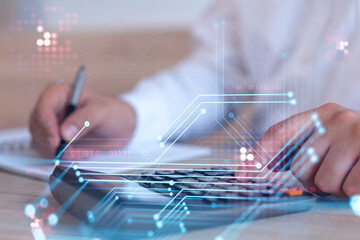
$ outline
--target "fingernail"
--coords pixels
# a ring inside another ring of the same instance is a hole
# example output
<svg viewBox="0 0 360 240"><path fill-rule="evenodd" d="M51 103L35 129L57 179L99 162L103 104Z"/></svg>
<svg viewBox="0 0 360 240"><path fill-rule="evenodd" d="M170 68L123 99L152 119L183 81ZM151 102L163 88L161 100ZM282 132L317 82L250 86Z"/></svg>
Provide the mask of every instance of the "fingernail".
<svg viewBox="0 0 360 240"><path fill-rule="evenodd" d="M79 130L76 126L71 124L72 125L70 125L64 129L63 134L64 138L68 140L70 140L77 134Z"/></svg>

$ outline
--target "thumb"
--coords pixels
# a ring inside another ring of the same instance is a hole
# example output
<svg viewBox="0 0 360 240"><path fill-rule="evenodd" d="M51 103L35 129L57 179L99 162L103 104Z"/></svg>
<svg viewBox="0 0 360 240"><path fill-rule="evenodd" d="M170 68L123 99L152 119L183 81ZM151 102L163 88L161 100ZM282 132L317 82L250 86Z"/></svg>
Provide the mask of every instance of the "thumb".
<svg viewBox="0 0 360 240"><path fill-rule="evenodd" d="M93 107L89 106L85 106L83 107L78 109L68 116L61 125L60 130L61 135L66 142L70 141L85 127L88 131L94 128L98 124L99 120L99 114L96 114L96 110ZM79 133L79 137L83 136L85 132Z"/></svg>

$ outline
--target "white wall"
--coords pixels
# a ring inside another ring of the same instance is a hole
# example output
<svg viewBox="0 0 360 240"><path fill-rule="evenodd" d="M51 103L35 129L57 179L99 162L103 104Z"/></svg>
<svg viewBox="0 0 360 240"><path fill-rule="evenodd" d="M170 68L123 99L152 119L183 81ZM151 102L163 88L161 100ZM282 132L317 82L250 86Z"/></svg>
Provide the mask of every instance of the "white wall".
<svg viewBox="0 0 360 240"><path fill-rule="evenodd" d="M95 30L100 31L113 29L118 30L145 29L151 28L160 29L188 28L205 9L215 1L213 0L30 0L18 0L20 5L32 3L41 9L45 6L64 6L64 12L78 13L79 23L77 30ZM59 18L59 13L55 13L51 12L44 12L44 18L46 22L52 26L57 26Z"/></svg>

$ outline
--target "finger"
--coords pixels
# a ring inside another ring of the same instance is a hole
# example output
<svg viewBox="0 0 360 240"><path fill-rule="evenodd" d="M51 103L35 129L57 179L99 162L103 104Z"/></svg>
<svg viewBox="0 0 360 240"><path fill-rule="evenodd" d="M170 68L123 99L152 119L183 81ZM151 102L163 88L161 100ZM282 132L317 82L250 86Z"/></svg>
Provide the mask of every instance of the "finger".
<svg viewBox="0 0 360 240"><path fill-rule="evenodd" d="M304 145L300 151L301 153L295 158L291 164L290 169L292 173L303 185L305 187L315 193L321 195L324 193L320 189L319 190L314 182L315 176L323 160L328 152L330 147L330 143L326 140L322 138L323 139L318 139L312 143L310 140L308 144Z"/></svg>
<svg viewBox="0 0 360 240"><path fill-rule="evenodd" d="M70 91L69 87L63 84L52 84L43 92L36 105L34 110L31 115L30 124L30 130L32 134L33 138L34 146L41 146L48 147L50 151L54 152L56 148L59 143L59 130L58 123L59 121L58 116L59 112L63 109L66 102L66 98Z"/></svg>
<svg viewBox="0 0 360 240"><path fill-rule="evenodd" d="M351 170L349 174L347 176L343 184L342 190L346 195L346 196L350 197L354 195L360 194L360 160L358 157L357 161L354 166Z"/></svg>
<svg viewBox="0 0 360 240"><path fill-rule="evenodd" d="M302 126L309 120L307 117L310 113L306 114L302 114L305 116L297 115L290 118L271 127L264 135L256 144L254 149L255 159L255 163L258 165L254 165L255 169L247 168L248 171L241 174L243 175L238 174L237 176L246 179L256 176L258 172L264 173L266 169L273 169L279 166L276 161L280 160L286 155L289 150L293 150L290 146L283 148L283 146L291 139L287 137L295 135L298 130Z"/></svg>
<svg viewBox="0 0 360 240"><path fill-rule="evenodd" d="M332 145L330 149L325 158L322 162L314 178L314 182L316 186L324 192L336 195L343 196L345 195L342 189L343 182L353 166L354 166L357 155L354 151L350 151L348 147L336 145Z"/></svg>
<svg viewBox="0 0 360 240"><path fill-rule="evenodd" d="M80 131L84 126L86 121L90 124L87 128L86 133L88 133L98 125L103 116L101 108L97 108L95 104L88 104L78 109L65 119L61 126L60 130L61 134L65 141L70 142ZM78 136L80 139L85 133L83 130Z"/></svg>

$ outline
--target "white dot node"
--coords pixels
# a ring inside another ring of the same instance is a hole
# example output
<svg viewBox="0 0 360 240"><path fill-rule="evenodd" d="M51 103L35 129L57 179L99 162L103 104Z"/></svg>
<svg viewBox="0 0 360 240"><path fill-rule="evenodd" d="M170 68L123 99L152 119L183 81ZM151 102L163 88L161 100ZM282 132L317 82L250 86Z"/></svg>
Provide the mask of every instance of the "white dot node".
<svg viewBox="0 0 360 240"><path fill-rule="evenodd" d="M161 141L162 140L162 136L160 135L158 135L157 138L158 141Z"/></svg>
<svg viewBox="0 0 360 240"><path fill-rule="evenodd" d="M318 128L322 127L322 125L321 121L318 120L315 122L315 126Z"/></svg>
<svg viewBox="0 0 360 240"><path fill-rule="evenodd" d="M288 95L289 98L292 98L294 95L295 94L291 91L289 91L287 95Z"/></svg>
<svg viewBox="0 0 360 240"><path fill-rule="evenodd" d="M318 120L318 114L317 113L314 113L311 115L311 119L315 121Z"/></svg>
<svg viewBox="0 0 360 240"><path fill-rule="evenodd" d="M84 124L85 127L89 127L90 126L90 122L89 121L85 121Z"/></svg>
<svg viewBox="0 0 360 240"><path fill-rule="evenodd" d="M291 101L290 99L290 104L292 105L296 105L297 103L296 99L292 99Z"/></svg>
<svg viewBox="0 0 360 240"><path fill-rule="evenodd" d="M36 45L40 47L44 45L44 41L42 39L38 39L36 43L38 44Z"/></svg>
<svg viewBox="0 0 360 240"><path fill-rule="evenodd" d="M51 41L49 39L45 39L44 42L45 47L46 46L50 46L51 45Z"/></svg>
<svg viewBox="0 0 360 240"><path fill-rule="evenodd" d="M45 32L43 36L44 36L45 39L50 39L51 38L51 34L49 32Z"/></svg>
<svg viewBox="0 0 360 240"><path fill-rule="evenodd" d="M43 32L44 29L43 26L38 26L37 29L38 32Z"/></svg>
<svg viewBox="0 0 360 240"><path fill-rule="evenodd" d="M262 166L262 164L261 163L257 163L256 166L256 168L260 169Z"/></svg>
<svg viewBox="0 0 360 240"><path fill-rule="evenodd" d="M360 217L360 195L355 195L350 198L350 202L349 203L352 210L355 215Z"/></svg>
<svg viewBox="0 0 360 240"><path fill-rule="evenodd" d="M162 142L159 144L160 148L164 148L164 146L165 146L163 142Z"/></svg>
<svg viewBox="0 0 360 240"><path fill-rule="evenodd" d="M244 147L241 147L240 149L240 153L245 154L247 151L248 150Z"/></svg>
<svg viewBox="0 0 360 240"><path fill-rule="evenodd" d="M251 161L254 160L254 155L252 154L248 154L247 156L247 160Z"/></svg>
<svg viewBox="0 0 360 240"><path fill-rule="evenodd" d="M318 156L314 155L312 157L311 155L310 161L313 163L317 163L318 161Z"/></svg>
<svg viewBox="0 0 360 240"><path fill-rule="evenodd" d="M315 153L315 149L313 147L309 147L311 148L308 148L307 152L309 155L313 155Z"/></svg>
<svg viewBox="0 0 360 240"><path fill-rule="evenodd" d="M204 108L201 109L201 114L206 114L206 109Z"/></svg>
<svg viewBox="0 0 360 240"><path fill-rule="evenodd" d="M153 217L153 218L156 222L159 218L159 214L154 214Z"/></svg>
<svg viewBox="0 0 360 240"><path fill-rule="evenodd" d="M246 154L241 154L239 158L241 161L246 161L247 157Z"/></svg>
<svg viewBox="0 0 360 240"><path fill-rule="evenodd" d="M326 133L326 129L324 127L320 127L322 128L319 128L318 133L320 135L322 135Z"/></svg>

